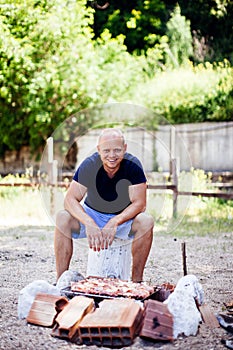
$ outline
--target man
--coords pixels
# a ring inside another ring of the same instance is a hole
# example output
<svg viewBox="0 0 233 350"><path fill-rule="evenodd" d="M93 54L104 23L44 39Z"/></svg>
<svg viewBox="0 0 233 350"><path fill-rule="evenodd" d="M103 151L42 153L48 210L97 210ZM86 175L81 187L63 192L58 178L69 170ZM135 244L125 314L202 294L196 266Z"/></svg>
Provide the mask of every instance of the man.
<svg viewBox="0 0 233 350"><path fill-rule="evenodd" d="M137 158L126 152L127 146L122 133L119 129L109 128L102 131L98 140L97 151L92 156L88 157L81 163L74 176L66 195L64 203L65 210L58 213L56 223L54 244L56 261L57 277L58 279L64 271L68 270L73 251L73 233L76 232L80 238L86 236L88 241L89 247L95 251L106 249L112 244L115 236L117 237L129 239L128 235L133 235L132 250L132 281L139 282L143 280L143 272L151 247L153 236L153 228L154 222L152 217L145 213L146 203L146 178L139 161ZM79 203L85 198L84 204Z"/></svg>

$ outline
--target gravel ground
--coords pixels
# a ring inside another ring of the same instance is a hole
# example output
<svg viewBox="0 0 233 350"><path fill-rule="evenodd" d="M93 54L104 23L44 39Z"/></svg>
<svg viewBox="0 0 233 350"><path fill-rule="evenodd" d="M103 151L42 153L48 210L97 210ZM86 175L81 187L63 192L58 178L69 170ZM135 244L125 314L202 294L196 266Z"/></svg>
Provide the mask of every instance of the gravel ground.
<svg viewBox="0 0 233 350"><path fill-rule="evenodd" d="M6 227L0 228L1 293L0 330L1 339L0 349L14 350L19 348L26 349L56 350L63 349L101 349L95 346L89 347L76 345L57 338L51 337L51 329L27 324L25 320L19 320L17 314L17 308L19 291L32 281L42 279L51 283L55 283L55 262L53 250L53 227L40 227L36 226L28 227L21 226L12 228ZM185 239L186 244L188 273L196 275L204 290L206 302L214 313L224 311L224 303L233 300L232 278L233 274L232 260L233 242L231 233L219 233L218 235L209 237L190 237ZM181 240L166 234L156 234L150 256L148 260L144 275L145 281L153 285L159 285L165 282L176 283L183 274L182 265ZM150 350L156 348L166 350L175 349L227 349L221 342L221 338L230 339L233 335L220 328L211 329L205 324L201 324L197 335L186 337L182 336L173 342L151 342L137 337L134 343L126 349L145 349ZM75 243L74 258L70 269L75 269L85 275L87 256L87 247L83 242Z"/></svg>

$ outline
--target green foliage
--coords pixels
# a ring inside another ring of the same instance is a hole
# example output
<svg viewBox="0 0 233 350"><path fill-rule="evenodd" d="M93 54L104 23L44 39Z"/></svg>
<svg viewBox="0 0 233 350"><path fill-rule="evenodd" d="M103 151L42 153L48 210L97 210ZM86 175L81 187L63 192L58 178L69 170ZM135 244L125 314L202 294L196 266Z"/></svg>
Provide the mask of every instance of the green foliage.
<svg viewBox="0 0 233 350"><path fill-rule="evenodd" d="M184 191L192 191L205 192L211 188L212 181L212 174L211 172L207 173L202 169L197 169L191 168L189 172L186 171L182 171L179 175L178 184L179 190Z"/></svg>
<svg viewBox="0 0 233 350"><path fill-rule="evenodd" d="M13 186L15 184L30 184L32 179L33 174L32 173L32 168L28 168L27 170L26 168L25 174L20 175L18 174L12 175L14 174L8 174L8 175L4 177L0 176L0 183L8 184L8 186L0 186L0 199L1 201L1 197L9 200L15 197L18 197L19 193L24 193L27 189L23 186L19 186L20 188Z"/></svg>
<svg viewBox="0 0 233 350"><path fill-rule="evenodd" d="M227 61L219 64L201 64L197 66L190 65L185 67L170 71L159 72L152 78L141 85L140 92L137 88L132 91L135 101L149 107L159 114L164 116L170 123L182 123L212 121L228 121L233 120L232 110L233 96L233 69L229 65ZM153 119L147 121L149 127L154 129L156 126Z"/></svg>
<svg viewBox="0 0 233 350"><path fill-rule="evenodd" d="M233 227L233 221L231 215L227 216L228 209L229 207L227 201L221 206L217 207L210 198L208 201L208 206L214 210L210 213L209 211L205 211L204 209L200 210L198 215L186 215L182 220L179 225L174 225L174 229L170 231L170 234L177 239L187 237L212 237L218 239L220 233L231 234ZM162 225L160 230L163 234L165 230Z"/></svg>
<svg viewBox="0 0 233 350"><path fill-rule="evenodd" d="M233 120L232 106L233 104L233 91L232 87L233 79L233 72L232 68L227 67L223 69L212 70L216 79L215 84L211 84L202 91L196 88L193 94L189 90L189 94L180 98L178 103L169 105L165 115L169 120L175 123L182 123L212 121L228 121ZM205 74L203 69L201 66L198 76L202 72Z"/></svg>
<svg viewBox="0 0 233 350"><path fill-rule="evenodd" d="M104 103L110 99L115 100L121 96L124 101L131 84L138 84L143 79L142 75L143 69L138 59L130 55L123 43L124 37L120 35L113 39L108 31L104 31L99 39L94 42L91 27L93 20L93 10L85 8L85 2L72 0L65 6L62 0L34 4L33 0L26 0L23 4L15 2L4 4L4 0L0 0L1 22L0 38L1 42L0 75L0 136L3 141L0 146L0 155L3 155L6 149L19 149L23 145L30 145L32 152L40 151L40 147L62 121L71 115L85 108ZM99 116L95 120L83 118L80 114L79 127L80 134L103 117Z"/></svg>
<svg viewBox="0 0 233 350"><path fill-rule="evenodd" d="M67 116L86 106L90 98L86 92L85 73L86 61L90 56L93 49L91 26L92 20L91 11L85 10L85 1L70 1L65 7L63 1L45 1L41 3L36 3L31 0L27 0L22 3L13 1L6 3L0 0L0 19L1 23L0 40L0 84L0 114L1 119L0 136L3 141L0 151L2 155L5 149L18 149L25 144L29 144L33 149L37 149L58 124Z"/></svg>
<svg viewBox="0 0 233 350"><path fill-rule="evenodd" d="M99 72L98 80L99 84L99 90L94 92L98 98L98 102L108 101L110 97L112 101L126 101L129 94L128 93L132 86L139 86L143 78L143 68L139 58L130 55L127 51L126 47L123 43L125 38L122 35L115 38L112 38L108 30L105 30L99 39L97 39L95 47L96 53L96 61Z"/></svg>
<svg viewBox="0 0 233 350"><path fill-rule="evenodd" d="M40 152L45 141L64 120L82 109L113 101L130 102L148 107L172 123L205 121L232 120L233 94L233 80L232 69L226 61L221 64L201 64L196 67L189 63L184 67L180 67L191 53L189 23L184 16L184 7L180 1L181 13L174 1L164 2L158 0L129 2L124 0L112 2L107 11L95 11L86 5L86 1L71 0L65 4L63 0L45 0L38 2L31 0L0 0L0 136L2 141L0 145L1 158L7 149L18 150L24 145L30 145L32 152ZM80 134L97 123L103 123L102 116L96 113L87 118L80 114L78 122ZM212 15L223 20L231 7L228 1L225 7L211 7L208 1L208 11L212 9ZM179 67L175 70L168 70L168 54L173 58L172 63L177 62ZM156 129L158 120L146 118L145 122L151 129ZM94 41L94 27L96 35L96 24L99 20L103 24L99 26L99 33ZM166 36L166 22L169 18L168 29ZM169 17L168 8L171 13Z"/></svg>
<svg viewBox="0 0 233 350"><path fill-rule="evenodd" d="M190 44L190 34L186 30L189 23L194 42L194 53L193 58L195 63L209 61L213 62L217 61L221 61L226 58L232 63L233 61L233 33L232 29L233 11L233 2L230 0L200 0L194 1L180 0L158 1L160 0L134 1L121 0L110 2L110 6L104 11L96 11L94 25L95 37L99 37L106 27L114 37L124 33L125 39L125 44L129 52L134 52L141 53L159 43L159 38L165 35L167 28L166 24L169 19L171 14L175 12L178 4L181 10L182 17L185 21L173 19L171 25L174 26L175 31L170 33L173 37L182 34L181 39L185 38L188 33L188 41ZM190 51L190 45L187 50Z"/></svg>
<svg viewBox="0 0 233 350"><path fill-rule="evenodd" d="M197 46L195 50L194 57L195 62L205 61L218 62L228 59L232 64L233 60L233 33L232 29L233 13L233 2L230 0L207 0L205 1L201 0L195 1L179 0L179 5L180 5L182 14L191 21L191 29L192 33L196 33L198 38ZM174 4L178 1L175 0L170 2Z"/></svg>
<svg viewBox="0 0 233 350"><path fill-rule="evenodd" d="M233 209L232 200L227 200L211 197L200 197L192 196L190 200L189 206L186 213L187 214L186 221L190 223L195 222L195 223L200 222L207 226L209 224L209 228L207 227L207 230L211 231L214 229L217 234L220 229L220 225L224 232L232 226L233 222ZM192 191L205 192L212 191L212 192L216 191L216 187L215 189L212 182L212 172L207 173L200 169L195 169L191 168L190 172L182 172L179 176L179 190L190 190L190 183L192 186ZM178 197L178 202L182 202L182 196ZM217 223L219 226L217 233L216 231L216 227ZM203 234L207 233L202 231Z"/></svg>
<svg viewBox="0 0 233 350"><path fill-rule="evenodd" d="M108 29L114 38L121 34L125 36L124 43L130 53L135 52L140 53L147 50L147 48L152 46L157 43L157 37L154 37L155 40L151 41L150 34L163 34L164 20L166 16L166 10L164 2L160 0L148 0L144 1L138 0L134 1L121 0L117 1L111 1L109 8L105 11L96 11L95 16L95 26L94 28L96 37L100 36L104 29Z"/></svg>

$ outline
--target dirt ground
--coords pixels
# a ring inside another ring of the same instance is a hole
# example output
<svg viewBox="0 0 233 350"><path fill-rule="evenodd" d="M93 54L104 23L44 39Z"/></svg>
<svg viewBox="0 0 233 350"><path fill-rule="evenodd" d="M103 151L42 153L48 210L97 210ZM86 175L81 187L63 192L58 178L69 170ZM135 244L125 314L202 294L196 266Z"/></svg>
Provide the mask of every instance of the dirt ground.
<svg viewBox="0 0 233 350"><path fill-rule="evenodd" d="M51 329L27 324L25 320L19 320L17 314L17 308L19 291L32 281L44 279L50 283L55 283L55 262L53 250L53 228L36 226L28 227L21 226L12 228L0 227L0 255L1 267L0 284L1 288L0 329L0 349L14 350L19 348L26 349L56 350L63 349L86 349L86 345L80 346L51 336ZM232 278L233 274L232 259L233 246L232 233L219 233L218 235L209 237L193 237L185 238L187 254L187 263L188 273L196 275L204 290L206 302L214 313L223 312L225 303L233 300L233 293ZM183 274L182 263L181 245L182 241L170 235L156 234L153 243L153 247L144 274L144 280L152 285L159 285L165 282L176 283ZM150 350L156 348L165 350L178 349L227 349L221 342L221 339L230 339L233 335L220 328L211 329L205 324L201 324L197 335L187 337L181 336L172 343L152 342L137 337L132 345L126 349L143 349ZM87 256L87 247L83 242L75 243L74 258L70 269L75 269L85 275ZM100 349L93 346L87 348Z"/></svg>

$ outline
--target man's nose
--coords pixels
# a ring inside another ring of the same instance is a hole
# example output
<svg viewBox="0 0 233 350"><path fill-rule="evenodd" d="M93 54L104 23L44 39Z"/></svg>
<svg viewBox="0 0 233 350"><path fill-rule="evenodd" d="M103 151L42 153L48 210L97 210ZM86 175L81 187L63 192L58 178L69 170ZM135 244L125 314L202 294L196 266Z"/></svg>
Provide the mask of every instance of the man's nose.
<svg viewBox="0 0 233 350"><path fill-rule="evenodd" d="M109 155L110 157L114 157L115 155L115 154L114 150L110 150Z"/></svg>
<svg viewBox="0 0 233 350"><path fill-rule="evenodd" d="M109 155L111 157L115 157L116 153L115 150L110 150Z"/></svg>

